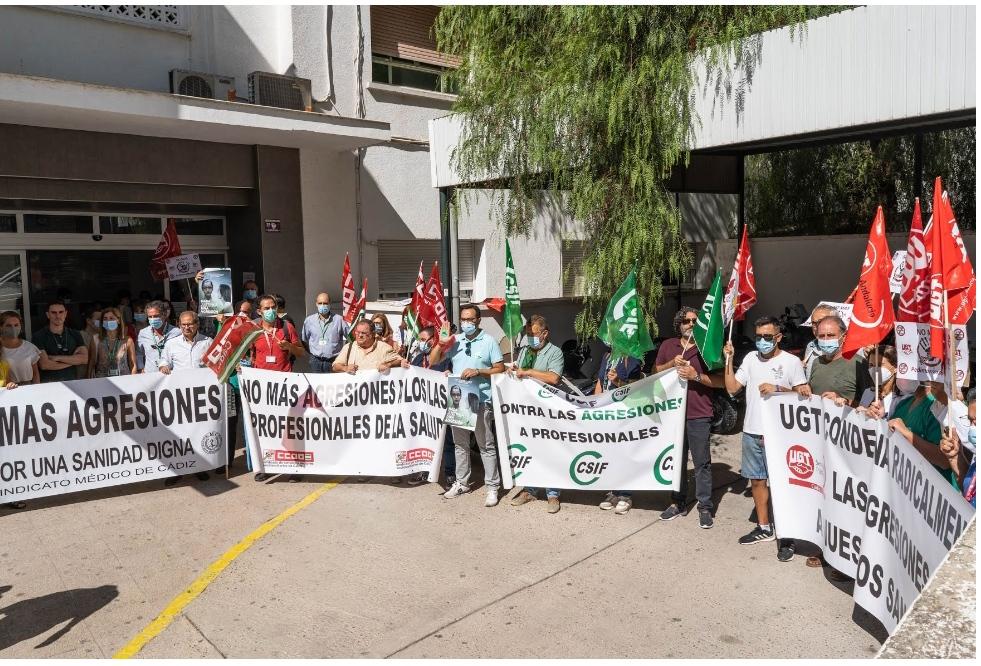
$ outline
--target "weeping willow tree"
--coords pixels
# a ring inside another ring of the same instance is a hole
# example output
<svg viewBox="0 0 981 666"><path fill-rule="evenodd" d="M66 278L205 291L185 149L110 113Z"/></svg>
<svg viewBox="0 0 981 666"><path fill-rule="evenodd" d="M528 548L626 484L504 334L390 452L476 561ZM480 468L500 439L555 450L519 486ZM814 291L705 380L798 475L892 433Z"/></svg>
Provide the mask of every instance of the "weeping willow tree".
<svg viewBox="0 0 981 666"><path fill-rule="evenodd" d="M696 90L704 89L737 108L760 54L759 33L776 26L795 25L808 17L808 8L797 6L445 6L437 17L436 34L439 48L463 61L452 75L460 92L454 110L463 114L462 138L450 159L464 180L480 181L499 176L493 208L507 236L528 235L545 190L563 190L562 205L583 230L587 251L581 268L587 289L575 327L582 338L593 335L609 298L633 265L637 268L641 301L652 330L657 328L652 316L663 299L663 283L684 275L693 260L681 233L679 213L665 183L675 166L686 163L697 120L693 114Z"/></svg>

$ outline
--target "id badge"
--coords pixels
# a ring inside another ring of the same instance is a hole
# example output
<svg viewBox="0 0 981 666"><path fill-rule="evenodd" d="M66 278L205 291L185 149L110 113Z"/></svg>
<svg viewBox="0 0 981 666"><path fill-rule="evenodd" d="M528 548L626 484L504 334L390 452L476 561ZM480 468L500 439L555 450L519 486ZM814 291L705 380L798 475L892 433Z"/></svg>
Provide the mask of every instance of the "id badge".
<svg viewBox="0 0 981 666"><path fill-rule="evenodd" d="M111 377L120 376L120 372L118 368L111 368L109 369L108 370L108 376Z"/></svg>
<svg viewBox="0 0 981 666"><path fill-rule="evenodd" d="M265 362L268 363L273 364L277 362L276 356L272 355L267 355L265 358Z"/></svg>

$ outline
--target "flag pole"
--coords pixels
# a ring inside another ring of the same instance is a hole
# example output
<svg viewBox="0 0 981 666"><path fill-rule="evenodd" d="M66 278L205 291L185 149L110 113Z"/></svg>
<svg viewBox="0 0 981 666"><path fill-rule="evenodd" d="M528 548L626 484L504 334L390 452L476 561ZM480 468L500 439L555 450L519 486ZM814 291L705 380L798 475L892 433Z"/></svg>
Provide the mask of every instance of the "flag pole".
<svg viewBox="0 0 981 666"><path fill-rule="evenodd" d="M880 400L881 396L879 395L880 389L880 379L881 369L879 357L879 346L880 345L876 344L875 349L875 359L877 371L876 371L874 379L875 383L875 400Z"/></svg>
<svg viewBox="0 0 981 666"><path fill-rule="evenodd" d="M948 294L946 288L943 291L943 306L944 320L945 338L947 342L947 352L949 355L949 365L950 391L947 397L948 403L946 417L946 427L949 432L952 424L952 411L950 402L955 399L956 393L956 358L952 330L949 319L948 300Z"/></svg>
<svg viewBox="0 0 981 666"><path fill-rule="evenodd" d="M737 293L734 299L733 311L733 315L731 320L729 329L728 340L731 344L732 341L734 325L736 318L736 312L738 311L739 303L739 294Z"/></svg>

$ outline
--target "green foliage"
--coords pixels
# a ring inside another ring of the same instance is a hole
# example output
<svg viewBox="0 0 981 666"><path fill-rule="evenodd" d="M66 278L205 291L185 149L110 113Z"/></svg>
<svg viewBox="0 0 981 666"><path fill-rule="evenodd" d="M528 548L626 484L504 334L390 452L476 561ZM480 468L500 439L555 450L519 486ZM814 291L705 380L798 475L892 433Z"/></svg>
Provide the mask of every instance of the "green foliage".
<svg viewBox="0 0 981 666"><path fill-rule="evenodd" d="M694 131L693 105L696 86L712 86L717 94L739 97L759 57L758 32L806 19L806 7L794 6L603 6L449 6L442 8L435 27L440 50L463 58L456 73L460 94L454 110L465 114L462 137L452 161L465 180L482 181L487 173L504 174L493 208L507 236L528 235L542 188L568 191L564 210L583 226L588 249L582 267L588 290L576 327L581 337L593 336L608 299L635 265L642 307L652 328L657 328L652 316L663 299L662 277L679 278L693 262L680 230L680 217L665 183L675 165L686 162ZM696 58L707 65L707 79L696 81Z"/></svg>

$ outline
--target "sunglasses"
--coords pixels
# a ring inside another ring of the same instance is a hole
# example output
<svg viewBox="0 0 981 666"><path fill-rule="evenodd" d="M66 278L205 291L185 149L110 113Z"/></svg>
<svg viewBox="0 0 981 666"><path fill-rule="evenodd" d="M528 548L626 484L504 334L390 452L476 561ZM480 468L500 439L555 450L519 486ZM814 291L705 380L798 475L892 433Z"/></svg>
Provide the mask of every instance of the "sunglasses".
<svg viewBox="0 0 981 666"><path fill-rule="evenodd" d="M777 337L773 334L755 334L755 340L758 341L763 340L771 342Z"/></svg>
<svg viewBox="0 0 981 666"><path fill-rule="evenodd" d="M469 341L468 340L465 344L465 353L467 356L471 356L471 344L473 344Z"/></svg>
<svg viewBox="0 0 981 666"><path fill-rule="evenodd" d="M686 324L694 324L697 320L697 318L686 318L681 321Z"/></svg>

